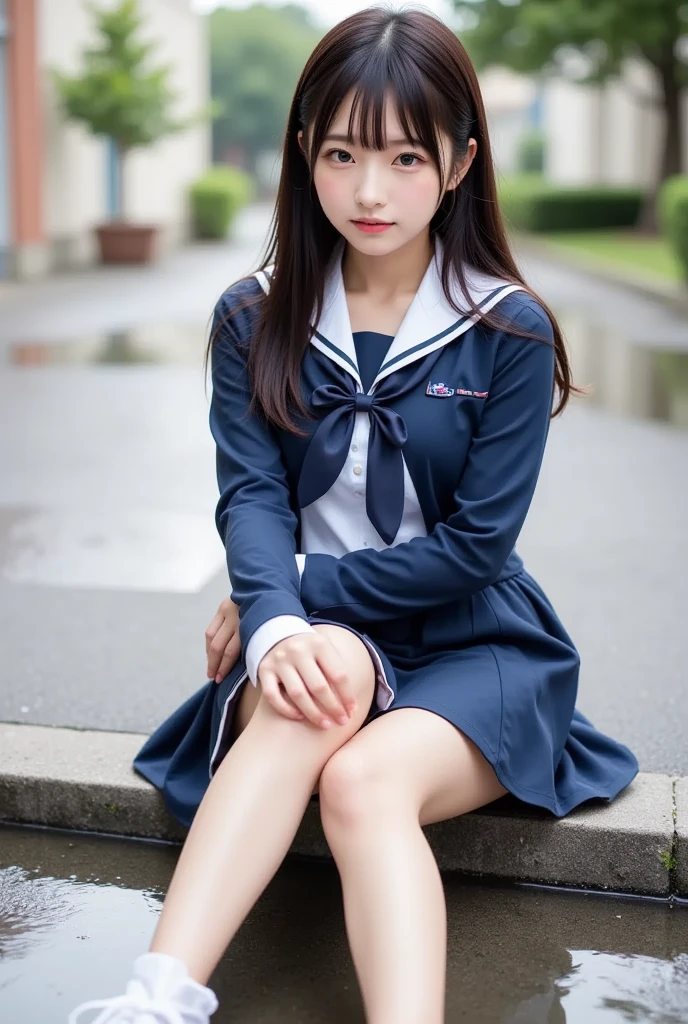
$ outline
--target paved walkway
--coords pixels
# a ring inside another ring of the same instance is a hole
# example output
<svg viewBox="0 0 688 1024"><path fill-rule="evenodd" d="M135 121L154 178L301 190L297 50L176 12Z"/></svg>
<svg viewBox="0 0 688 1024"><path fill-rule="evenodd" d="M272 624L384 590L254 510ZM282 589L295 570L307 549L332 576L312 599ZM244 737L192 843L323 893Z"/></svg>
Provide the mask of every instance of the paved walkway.
<svg viewBox="0 0 688 1024"><path fill-rule="evenodd" d="M205 329L216 298L227 284L254 265L267 224L266 209L253 208L242 217L232 244L195 246L150 269L100 269L33 284L0 288L0 720L148 732L204 680L203 631L227 587L222 548L214 532L215 479L201 364ZM584 657L579 705L599 725L635 748L644 770L688 774L688 703L685 699L688 590L688 432L660 423L628 418L622 413L649 405L640 372L630 406L620 397L625 368L650 347L688 352L688 323L653 303L572 271L524 258L531 284L555 307L586 352L585 372L603 376L608 408L579 403L553 424L539 487L519 545L527 565L551 597ZM606 351L604 366L590 356Z"/></svg>

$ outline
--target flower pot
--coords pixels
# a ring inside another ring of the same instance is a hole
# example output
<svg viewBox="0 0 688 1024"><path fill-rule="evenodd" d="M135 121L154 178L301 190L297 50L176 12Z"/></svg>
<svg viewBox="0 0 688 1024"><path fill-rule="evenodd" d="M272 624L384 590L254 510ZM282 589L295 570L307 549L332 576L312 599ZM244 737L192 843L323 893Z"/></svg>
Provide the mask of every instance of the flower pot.
<svg viewBox="0 0 688 1024"><path fill-rule="evenodd" d="M125 221L114 221L97 226L95 230L97 235L100 253L101 263L147 263L153 260L155 253L155 244L159 230L156 226L130 223Z"/></svg>

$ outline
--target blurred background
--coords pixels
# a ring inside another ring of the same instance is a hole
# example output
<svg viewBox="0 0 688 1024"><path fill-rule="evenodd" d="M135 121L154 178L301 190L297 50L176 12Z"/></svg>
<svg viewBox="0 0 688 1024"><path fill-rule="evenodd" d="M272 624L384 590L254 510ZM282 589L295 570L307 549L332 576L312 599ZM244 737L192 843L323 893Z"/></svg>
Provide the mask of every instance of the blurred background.
<svg viewBox="0 0 688 1024"><path fill-rule="evenodd" d="M225 287L256 264L271 217L286 115L299 73L317 40L336 21L368 5L350 0L252 4L237 0L0 0L0 720L147 732L205 681L204 630L229 585L213 520L216 487L201 360L213 305ZM422 5L444 19L465 43L477 66L488 114L502 203L516 253L531 286L554 308L566 333L576 378L591 390L554 423L537 493L519 545L529 569L547 590L583 655L579 705L598 725L634 747L644 770L688 774L685 623L688 617L688 114L685 97L688 5L675 0L433 0Z"/></svg>

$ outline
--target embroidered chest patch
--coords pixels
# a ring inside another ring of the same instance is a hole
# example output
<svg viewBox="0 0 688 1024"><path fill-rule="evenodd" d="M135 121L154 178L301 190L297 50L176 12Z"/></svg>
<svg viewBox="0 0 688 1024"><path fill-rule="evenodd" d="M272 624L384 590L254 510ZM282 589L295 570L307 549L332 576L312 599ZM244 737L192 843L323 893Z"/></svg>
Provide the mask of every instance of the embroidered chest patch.
<svg viewBox="0 0 688 1024"><path fill-rule="evenodd" d="M469 396L479 398L486 398L489 392L479 392L461 388L449 388L444 382L433 383L429 381L426 390L426 395L434 397L450 397L455 394L465 396Z"/></svg>

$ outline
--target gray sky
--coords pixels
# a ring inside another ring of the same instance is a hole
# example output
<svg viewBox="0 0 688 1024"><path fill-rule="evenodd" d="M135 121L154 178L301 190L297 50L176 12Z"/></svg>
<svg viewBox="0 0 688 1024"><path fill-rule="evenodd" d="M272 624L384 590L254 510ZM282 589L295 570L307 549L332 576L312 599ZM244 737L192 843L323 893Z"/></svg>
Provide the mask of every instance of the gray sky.
<svg viewBox="0 0 688 1024"><path fill-rule="evenodd" d="M312 13L313 20L325 29L348 16L373 4L374 0L363 2L356 0L295 0ZM453 24L453 8L450 0L410 0L409 6L421 6L426 8L449 24ZM192 6L203 13L218 7L225 7L237 9L250 6L253 0L192 0ZM286 0L262 0L269 6L281 6ZM404 0L390 0L396 8L406 5Z"/></svg>

